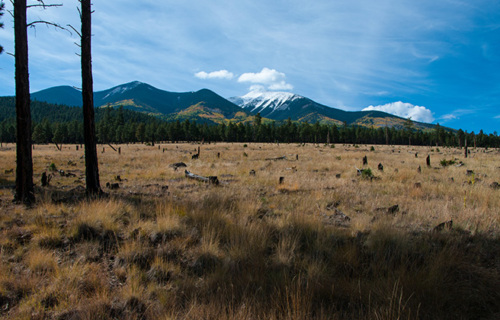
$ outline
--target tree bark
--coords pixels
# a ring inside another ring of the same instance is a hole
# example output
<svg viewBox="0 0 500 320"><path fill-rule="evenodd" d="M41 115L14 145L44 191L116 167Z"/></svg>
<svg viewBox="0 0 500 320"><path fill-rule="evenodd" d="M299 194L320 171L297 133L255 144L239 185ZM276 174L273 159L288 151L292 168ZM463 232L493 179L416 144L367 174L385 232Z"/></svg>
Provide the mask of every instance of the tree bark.
<svg viewBox="0 0 500 320"><path fill-rule="evenodd" d="M16 114L17 126L16 161L17 165L16 172L16 187L14 201L18 203L23 203L30 206L35 201L33 179L33 170L31 140L31 122L30 103L29 82L28 59L27 13L27 4L26 0L14 0L14 7L15 50L15 70L16 92Z"/></svg>
<svg viewBox="0 0 500 320"><path fill-rule="evenodd" d="M84 126L85 163L86 167L86 191L89 196L99 196L102 192L99 180L99 175L97 154L96 145L95 122L93 94L92 60L91 55L91 0L81 0L82 9L81 14L82 31L81 34L81 58L82 80L82 94L83 104Z"/></svg>

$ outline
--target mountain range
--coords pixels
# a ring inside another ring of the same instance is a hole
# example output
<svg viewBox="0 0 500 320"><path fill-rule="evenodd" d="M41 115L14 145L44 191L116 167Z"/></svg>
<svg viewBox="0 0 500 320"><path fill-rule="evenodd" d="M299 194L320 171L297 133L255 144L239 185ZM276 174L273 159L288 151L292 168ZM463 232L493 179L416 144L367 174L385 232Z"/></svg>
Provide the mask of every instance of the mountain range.
<svg viewBox="0 0 500 320"><path fill-rule="evenodd" d="M322 105L308 98L288 92L251 92L243 96L226 99L208 89L203 89L198 91L178 93L161 90L143 82L135 81L94 93L94 105L99 108L124 106L124 108L145 113L169 120L182 120L186 119L209 123L236 122L243 122L252 121L254 116L259 112L264 121L280 121L284 120L316 122L340 125L346 124L372 127L380 127L384 126L402 128L407 120L381 111L364 111L350 112ZM69 86L57 86L30 94L33 100L78 107L82 106L81 91ZM414 122L413 127L417 129L429 129L435 126L430 124Z"/></svg>

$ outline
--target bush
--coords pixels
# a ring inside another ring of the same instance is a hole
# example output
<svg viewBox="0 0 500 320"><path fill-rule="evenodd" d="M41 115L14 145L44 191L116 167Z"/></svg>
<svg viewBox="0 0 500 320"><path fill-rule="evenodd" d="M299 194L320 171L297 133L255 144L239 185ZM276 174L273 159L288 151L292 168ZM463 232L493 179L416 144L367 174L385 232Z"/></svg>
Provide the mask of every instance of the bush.
<svg viewBox="0 0 500 320"><path fill-rule="evenodd" d="M374 178L374 176L371 169L369 168L365 169L360 169L362 178L366 179L370 179Z"/></svg>
<svg viewBox="0 0 500 320"><path fill-rule="evenodd" d="M455 164L455 161L453 160L448 160L444 159L440 161L441 166L445 167L451 165Z"/></svg>

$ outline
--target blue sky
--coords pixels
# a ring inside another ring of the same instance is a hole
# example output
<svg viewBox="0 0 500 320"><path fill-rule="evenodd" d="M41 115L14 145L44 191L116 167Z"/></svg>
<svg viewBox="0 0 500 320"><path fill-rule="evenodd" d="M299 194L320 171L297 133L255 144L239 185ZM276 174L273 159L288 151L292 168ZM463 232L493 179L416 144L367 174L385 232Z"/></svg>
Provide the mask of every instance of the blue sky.
<svg viewBox="0 0 500 320"><path fill-rule="evenodd" d="M305 96L326 105L347 110L379 109L413 119L476 132L483 128L486 133L500 132L500 0L462 0L317 0L313 1L279 0L230 0L102 1L94 0L93 47L94 88L97 92L126 82L138 80L164 90L183 92L208 88L225 97L240 96L252 90L269 90L288 91ZM58 85L81 86L77 41L77 35L40 25L29 30L31 92ZM30 20L43 19L79 28L78 0L61 1L65 6L46 10L30 9ZM14 58L5 53L0 56L0 95L14 95ZM7 12L3 18L6 27L0 31L0 42L8 53L14 52L12 19ZM11 9L11 2L6 2L7 9Z"/></svg>

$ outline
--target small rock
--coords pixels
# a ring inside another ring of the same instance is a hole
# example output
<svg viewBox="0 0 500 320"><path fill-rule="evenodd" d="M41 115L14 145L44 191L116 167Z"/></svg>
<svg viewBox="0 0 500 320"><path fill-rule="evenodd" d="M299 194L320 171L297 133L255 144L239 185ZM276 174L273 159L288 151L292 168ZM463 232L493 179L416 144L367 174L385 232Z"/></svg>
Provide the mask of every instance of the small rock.
<svg viewBox="0 0 500 320"><path fill-rule="evenodd" d="M453 221L451 220L438 224L436 227L434 227L433 231L438 232L445 230L445 229L450 230L451 230L453 225Z"/></svg>
<svg viewBox="0 0 500 320"><path fill-rule="evenodd" d="M119 187L119 183L111 183L107 182L106 185L106 187L112 190L119 189L120 185Z"/></svg>
<svg viewBox="0 0 500 320"><path fill-rule="evenodd" d="M340 201L334 201L336 202L331 202L327 204L326 209L329 210L333 210L339 206L340 205Z"/></svg>
<svg viewBox="0 0 500 320"><path fill-rule="evenodd" d="M395 213L399 212L399 205L397 204L393 206L392 206L387 209L387 213L390 214L397 214Z"/></svg>

